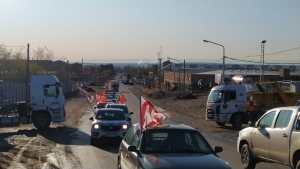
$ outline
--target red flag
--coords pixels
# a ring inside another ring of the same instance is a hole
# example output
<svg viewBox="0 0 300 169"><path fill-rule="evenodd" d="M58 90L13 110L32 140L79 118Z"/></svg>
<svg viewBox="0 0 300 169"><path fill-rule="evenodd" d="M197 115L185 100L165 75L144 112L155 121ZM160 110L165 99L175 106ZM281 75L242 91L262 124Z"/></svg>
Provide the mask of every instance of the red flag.
<svg viewBox="0 0 300 169"><path fill-rule="evenodd" d="M140 126L143 130L144 129L148 127L155 127L162 123L166 118L166 117L164 114L157 111L154 106L151 102L142 97L141 96L140 119Z"/></svg>
<svg viewBox="0 0 300 169"><path fill-rule="evenodd" d="M120 95L119 98L119 104L126 104L126 97L124 95Z"/></svg>
<svg viewBox="0 0 300 169"><path fill-rule="evenodd" d="M102 95L97 94L96 96L96 100L97 104L104 103L108 102L107 101L107 97L106 96L102 94Z"/></svg>

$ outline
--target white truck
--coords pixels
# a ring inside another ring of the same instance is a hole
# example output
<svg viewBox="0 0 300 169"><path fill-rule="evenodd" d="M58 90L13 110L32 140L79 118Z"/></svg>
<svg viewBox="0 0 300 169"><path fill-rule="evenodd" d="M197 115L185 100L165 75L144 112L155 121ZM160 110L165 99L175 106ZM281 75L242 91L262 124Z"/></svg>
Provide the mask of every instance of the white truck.
<svg viewBox="0 0 300 169"><path fill-rule="evenodd" d="M46 129L50 126L51 122L63 122L65 119L65 111L64 107L65 103L65 99L63 91L60 82L56 76L52 75L32 75L29 83L30 87L30 98L29 103L24 102L27 98L24 96L18 100L23 102L27 108L19 109L17 110L18 116L22 116L21 114L27 118L32 122L37 129L42 130ZM1 106L0 108L0 112L1 118L5 118L5 115L9 115L11 108L6 109L4 107L12 107L12 108L17 107L18 103L11 102ZM2 93L9 98L17 97L17 93L10 92L14 90L20 90L19 87L15 87L12 85L10 86L6 86L6 88L2 89ZM10 93L4 90L9 89ZM24 85L23 89L27 88ZM30 113L27 111L30 110Z"/></svg>
<svg viewBox="0 0 300 169"><path fill-rule="evenodd" d="M227 123L231 123L234 129L241 129L243 123L247 123L249 120L249 116L247 112L247 98L252 97L255 103L256 112L254 120L259 118L265 111L271 108L281 106L290 106L295 105L296 101L300 97L299 93L284 92L278 87L278 83L273 83L250 84L238 83L227 83L216 86L212 88L209 95L207 100L206 113L206 119L215 121L218 125L223 126Z"/></svg>
<svg viewBox="0 0 300 169"><path fill-rule="evenodd" d="M213 87L211 90L207 100L206 112L206 116L207 120L211 120L216 121L217 124L223 126L227 123L231 123L233 127L233 128L237 129L241 128L242 123L245 115L244 115L246 111L246 106L247 94L246 88L244 85L234 84L223 84Z"/></svg>

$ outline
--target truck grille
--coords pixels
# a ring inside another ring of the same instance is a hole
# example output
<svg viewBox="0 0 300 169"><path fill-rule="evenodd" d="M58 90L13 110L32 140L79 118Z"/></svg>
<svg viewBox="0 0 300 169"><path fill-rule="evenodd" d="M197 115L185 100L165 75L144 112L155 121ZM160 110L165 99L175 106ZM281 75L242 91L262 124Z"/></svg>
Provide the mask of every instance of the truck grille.
<svg viewBox="0 0 300 169"><path fill-rule="evenodd" d="M214 119L215 118L215 114L212 109L207 109L207 118L210 119Z"/></svg>
<svg viewBox="0 0 300 169"><path fill-rule="evenodd" d="M101 126L101 129L107 131L117 131L121 129L123 127L121 126Z"/></svg>

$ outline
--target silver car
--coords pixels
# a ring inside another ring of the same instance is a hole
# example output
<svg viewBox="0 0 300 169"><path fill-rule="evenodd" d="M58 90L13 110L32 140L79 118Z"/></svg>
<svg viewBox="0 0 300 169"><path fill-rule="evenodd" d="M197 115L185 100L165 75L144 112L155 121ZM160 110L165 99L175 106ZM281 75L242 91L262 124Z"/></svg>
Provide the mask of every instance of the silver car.
<svg viewBox="0 0 300 169"><path fill-rule="evenodd" d="M91 117L90 120L92 120L91 135L91 144L93 145L97 144L100 139L105 138L123 138L127 131L130 126L130 123L125 113L121 109L109 108L104 108L99 110L98 110L94 117Z"/></svg>

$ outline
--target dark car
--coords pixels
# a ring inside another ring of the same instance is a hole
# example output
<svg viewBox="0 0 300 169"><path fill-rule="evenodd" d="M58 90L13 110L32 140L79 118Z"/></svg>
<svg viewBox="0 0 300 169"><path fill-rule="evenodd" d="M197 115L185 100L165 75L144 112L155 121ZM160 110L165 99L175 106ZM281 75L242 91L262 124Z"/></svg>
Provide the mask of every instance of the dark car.
<svg viewBox="0 0 300 169"><path fill-rule="evenodd" d="M132 169L136 168L141 169L228 169L232 168L225 162L215 154L222 151L222 147L217 147L213 150L204 137L195 129L185 125L166 125L141 131L138 125L135 125L129 129L120 146L118 157L118 169Z"/></svg>
<svg viewBox="0 0 300 169"><path fill-rule="evenodd" d="M102 108L104 109L99 109L95 116L89 119L93 121L91 129L91 144L93 145L97 144L100 139L105 138L123 138L127 131L131 126L131 124L126 115L121 109L107 108Z"/></svg>

